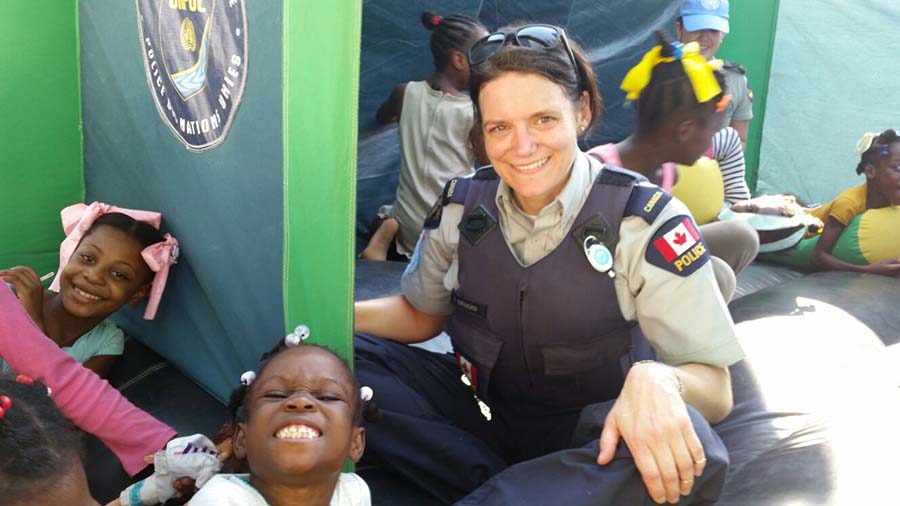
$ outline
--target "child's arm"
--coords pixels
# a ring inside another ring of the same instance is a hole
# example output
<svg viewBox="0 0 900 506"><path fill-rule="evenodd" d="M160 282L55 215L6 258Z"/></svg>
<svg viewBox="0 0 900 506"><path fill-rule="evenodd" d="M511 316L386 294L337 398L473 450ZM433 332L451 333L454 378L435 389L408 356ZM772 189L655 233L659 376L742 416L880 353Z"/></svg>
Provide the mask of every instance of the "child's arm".
<svg viewBox="0 0 900 506"><path fill-rule="evenodd" d="M63 414L80 428L97 436L116 454L126 471L132 476L148 465L143 458L157 451L177 434L174 430L133 405L111 386L60 349L53 341L45 337L35 325L12 293L4 284L0 285L0 354L16 372L41 380L52 390L52 398Z"/></svg>
<svg viewBox="0 0 900 506"><path fill-rule="evenodd" d="M92 371L100 377L105 379L113 365L119 357L118 355L96 355L87 360L83 365L86 368Z"/></svg>
<svg viewBox="0 0 900 506"><path fill-rule="evenodd" d="M403 98L405 93L406 83L400 83L394 87L391 93L382 105L381 105L376 113L376 121L380 124L384 125L399 121L402 110Z"/></svg>
<svg viewBox="0 0 900 506"><path fill-rule="evenodd" d="M839 221L833 217L829 216L812 254L812 264L816 270L837 270L895 276L900 275L900 259L889 260L867 265L858 265L843 261L829 253L846 227Z"/></svg>

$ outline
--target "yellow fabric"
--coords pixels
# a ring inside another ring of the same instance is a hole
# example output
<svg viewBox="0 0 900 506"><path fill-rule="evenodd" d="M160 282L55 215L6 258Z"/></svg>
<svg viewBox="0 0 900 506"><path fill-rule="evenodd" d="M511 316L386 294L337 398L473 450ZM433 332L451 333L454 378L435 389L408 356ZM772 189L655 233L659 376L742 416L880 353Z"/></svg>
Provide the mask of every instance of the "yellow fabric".
<svg viewBox="0 0 900 506"><path fill-rule="evenodd" d="M865 211L860 220L858 231L858 235L860 251L869 263L874 263L900 257L900 236L897 232L900 228L900 206L893 206Z"/></svg>
<svg viewBox="0 0 900 506"><path fill-rule="evenodd" d="M699 103L705 103L720 94L722 90L715 76L714 71L721 67L722 62L718 60L707 61L700 53L700 46L696 41L683 45L681 61ZM662 46L657 45L645 54L640 63L628 71L620 87L627 95L627 100L632 101L637 100L642 92L650 82L653 68L660 63L673 62L677 58L661 56Z"/></svg>
<svg viewBox="0 0 900 506"><path fill-rule="evenodd" d="M696 222L701 225L714 221L720 212L724 199L724 184L721 170L717 161L703 155L693 166L676 165L678 177L671 193L688 207Z"/></svg>
<svg viewBox="0 0 900 506"><path fill-rule="evenodd" d="M866 211L866 197L867 183L862 184L862 185L845 190L840 194L834 200L806 213L819 218L824 224L828 217L832 217L841 223L846 226L856 216Z"/></svg>

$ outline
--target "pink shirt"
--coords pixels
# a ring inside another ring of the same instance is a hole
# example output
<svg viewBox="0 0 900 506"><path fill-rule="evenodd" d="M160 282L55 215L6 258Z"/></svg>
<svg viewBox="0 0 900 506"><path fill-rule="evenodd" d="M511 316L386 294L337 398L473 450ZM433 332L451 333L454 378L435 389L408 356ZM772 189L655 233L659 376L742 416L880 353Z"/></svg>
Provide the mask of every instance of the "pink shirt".
<svg viewBox="0 0 900 506"><path fill-rule="evenodd" d="M52 391L52 398L63 414L81 429L98 437L119 459L126 472L133 476L147 466L144 457L164 448L167 442L177 434L173 429L133 405L104 380L62 351L56 343L44 336L6 285L0 282L0 354L15 372L43 381Z"/></svg>

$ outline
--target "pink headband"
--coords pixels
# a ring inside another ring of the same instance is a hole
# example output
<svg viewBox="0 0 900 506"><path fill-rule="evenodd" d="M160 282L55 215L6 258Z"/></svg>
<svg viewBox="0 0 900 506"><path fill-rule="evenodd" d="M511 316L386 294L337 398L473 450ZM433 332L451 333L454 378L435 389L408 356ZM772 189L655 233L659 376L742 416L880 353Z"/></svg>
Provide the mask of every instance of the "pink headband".
<svg viewBox="0 0 900 506"><path fill-rule="evenodd" d="M60 247L60 265L50 289L59 293L59 284L60 274L81 240L96 220L102 215L112 213L120 213L149 224L158 230L161 224L162 214L155 212L128 209L110 205L95 201L89 205L78 203L65 208L60 212L64 232L66 236ZM155 318L156 312L167 281L170 266L176 262L179 254L178 241L166 232L164 241L150 245L142 251L142 257L149 267L155 274L152 284L148 302L143 319L151 320Z"/></svg>

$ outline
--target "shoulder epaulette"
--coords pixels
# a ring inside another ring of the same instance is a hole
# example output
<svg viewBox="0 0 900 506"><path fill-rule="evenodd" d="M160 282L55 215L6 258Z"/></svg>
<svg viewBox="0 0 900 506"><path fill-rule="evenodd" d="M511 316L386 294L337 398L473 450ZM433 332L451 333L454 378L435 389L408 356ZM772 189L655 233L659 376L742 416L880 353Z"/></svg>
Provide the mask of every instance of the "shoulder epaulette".
<svg viewBox="0 0 900 506"><path fill-rule="evenodd" d="M603 184L617 186L631 186L647 180L643 175L633 171L608 164L605 164L597 180L597 184Z"/></svg>
<svg viewBox="0 0 900 506"><path fill-rule="evenodd" d="M633 187L629 200L625 208L624 217L637 216L643 219L647 224L652 224L671 199L673 197L661 188L657 186L649 184L640 184Z"/></svg>
<svg viewBox="0 0 900 506"><path fill-rule="evenodd" d="M443 207L451 203L464 204L469 186L471 183L472 178L468 177L456 177L447 182L440 196L427 214L423 226L426 229L433 229L439 226L442 215Z"/></svg>
<svg viewBox="0 0 900 506"><path fill-rule="evenodd" d="M477 169L472 179L481 180L494 180L498 178L498 177L494 169L491 165L487 165Z"/></svg>
<svg viewBox="0 0 900 506"><path fill-rule="evenodd" d="M723 64L723 68L732 70L736 70L742 74L746 74L746 68L743 66L734 62L729 61L725 60Z"/></svg>

